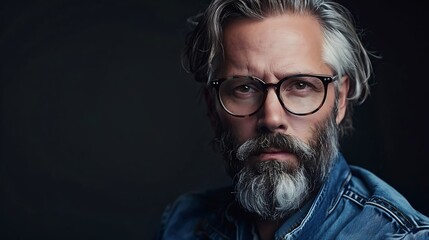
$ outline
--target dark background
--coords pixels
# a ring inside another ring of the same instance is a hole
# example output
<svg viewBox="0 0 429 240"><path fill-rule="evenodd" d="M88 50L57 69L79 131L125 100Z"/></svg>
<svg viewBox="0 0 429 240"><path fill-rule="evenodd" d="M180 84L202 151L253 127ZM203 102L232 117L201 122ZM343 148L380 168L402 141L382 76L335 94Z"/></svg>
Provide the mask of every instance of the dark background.
<svg viewBox="0 0 429 240"><path fill-rule="evenodd" d="M209 144L212 134L205 115L204 105L200 98L199 86L181 68L180 57L185 33L188 29L186 18L198 12L208 1L189 0L185 1L63 1L1 1L0 6L0 77L2 93L0 184L0 239L150 239L158 225L161 212L165 206L183 192L224 185L230 182L224 173L220 156L212 151ZM428 19L423 7L409 2L408 6L397 6L386 0L372 1L344 2L354 13L367 47L384 58L374 61L375 80L372 80L372 96L355 111L355 134L343 142L343 151L349 162L370 169L404 194L415 208L425 214L429 215L429 180L427 168L428 102Z"/></svg>

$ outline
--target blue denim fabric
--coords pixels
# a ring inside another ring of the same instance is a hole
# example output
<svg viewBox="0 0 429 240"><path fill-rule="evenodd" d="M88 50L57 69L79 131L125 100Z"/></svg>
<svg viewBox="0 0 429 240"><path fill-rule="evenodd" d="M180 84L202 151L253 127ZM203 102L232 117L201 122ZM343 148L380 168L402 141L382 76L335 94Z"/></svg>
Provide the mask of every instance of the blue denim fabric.
<svg viewBox="0 0 429 240"><path fill-rule="evenodd" d="M429 239L429 218L416 211L403 196L386 183L367 170L354 166L349 166L340 153L335 162L327 180L324 184L315 198L299 211L284 222L276 232L275 239L366 239ZM258 239L255 228L249 215L240 209L239 205L235 202L231 187L198 193L189 193L181 196L173 203L167 207L162 217L160 230L155 239Z"/></svg>

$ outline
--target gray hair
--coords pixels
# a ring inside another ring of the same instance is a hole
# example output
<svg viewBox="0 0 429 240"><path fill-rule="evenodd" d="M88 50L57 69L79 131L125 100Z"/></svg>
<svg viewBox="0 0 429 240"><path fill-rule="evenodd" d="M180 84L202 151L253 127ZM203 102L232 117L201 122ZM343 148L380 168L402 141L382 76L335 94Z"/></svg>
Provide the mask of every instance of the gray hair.
<svg viewBox="0 0 429 240"><path fill-rule="evenodd" d="M205 11L188 20L195 27L187 36L184 55L184 61L186 70L194 75L195 80L201 82L209 82L216 71L217 63L222 60L223 53L222 40L223 36L222 32L224 24L229 20L239 18L264 19L266 17L286 13L308 14L315 17L321 25L324 39L323 46L323 59L338 76L348 75L350 82L347 111L345 117L340 125L340 134L342 135L352 130L352 116L353 105L362 103L369 94L369 86L368 81L372 72L372 65L369 57L370 53L364 47L355 28L353 18L348 9L338 3L327 0L213 0ZM209 113L213 114L214 109L209 107Z"/></svg>

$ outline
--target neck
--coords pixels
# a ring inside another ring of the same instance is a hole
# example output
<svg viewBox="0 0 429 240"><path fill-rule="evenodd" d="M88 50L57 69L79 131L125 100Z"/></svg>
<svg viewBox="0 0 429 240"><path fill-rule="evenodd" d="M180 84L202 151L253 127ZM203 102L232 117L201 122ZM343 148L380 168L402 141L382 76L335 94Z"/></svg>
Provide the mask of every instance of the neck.
<svg viewBox="0 0 429 240"><path fill-rule="evenodd" d="M274 236L277 229L278 229L282 222L282 220L273 221L263 220L259 220L256 222L256 226L261 240L267 240L274 239Z"/></svg>

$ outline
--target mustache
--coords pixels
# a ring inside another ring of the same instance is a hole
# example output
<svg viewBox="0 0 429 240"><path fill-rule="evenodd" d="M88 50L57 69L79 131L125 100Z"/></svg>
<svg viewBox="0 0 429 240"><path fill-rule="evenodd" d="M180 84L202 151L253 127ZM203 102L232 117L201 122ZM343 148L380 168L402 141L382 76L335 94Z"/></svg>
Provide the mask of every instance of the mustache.
<svg viewBox="0 0 429 240"><path fill-rule="evenodd" d="M314 156L314 149L308 144L304 142L296 137L279 133L274 134L263 134L251 139L246 141L237 148L236 153L236 158L241 161L244 161L250 157L250 156L257 155L265 151L266 149L273 148L283 151L289 152L296 155L300 158L304 156Z"/></svg>

